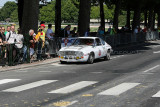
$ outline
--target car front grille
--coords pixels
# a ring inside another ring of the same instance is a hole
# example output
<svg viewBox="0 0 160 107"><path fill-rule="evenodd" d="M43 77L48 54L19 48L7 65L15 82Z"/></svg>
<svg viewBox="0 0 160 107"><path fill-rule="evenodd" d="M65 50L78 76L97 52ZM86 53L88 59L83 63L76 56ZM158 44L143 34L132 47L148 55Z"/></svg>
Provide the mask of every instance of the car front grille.
<svg viewBox="0 0 160 107"><path fill-rule="evenodd" d="M65 55L71 55L75 56L76 55L75 51L65 51Z"/></svg>

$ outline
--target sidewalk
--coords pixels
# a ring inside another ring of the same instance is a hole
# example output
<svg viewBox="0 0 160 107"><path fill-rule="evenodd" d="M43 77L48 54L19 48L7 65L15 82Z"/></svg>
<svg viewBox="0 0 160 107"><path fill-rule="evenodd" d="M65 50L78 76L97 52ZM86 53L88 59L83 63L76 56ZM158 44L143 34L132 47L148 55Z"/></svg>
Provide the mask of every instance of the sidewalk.
<svg viewBox="0 0 160 107"><path fill-rule="evenodd" d="M59 62L59 58L51 58L53 59L49 59L42 61L36 62L24 64L22 64L14 66L0 67L0 72L8 71L13 70L25 68L36 66L49 64Z"/></svg>

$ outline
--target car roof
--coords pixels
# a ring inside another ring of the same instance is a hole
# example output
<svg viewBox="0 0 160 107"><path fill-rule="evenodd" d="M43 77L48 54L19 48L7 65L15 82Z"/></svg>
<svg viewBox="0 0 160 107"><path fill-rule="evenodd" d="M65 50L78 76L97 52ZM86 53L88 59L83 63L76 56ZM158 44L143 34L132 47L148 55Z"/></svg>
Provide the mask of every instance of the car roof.
<svg viewBox="0 0 160 107"><path fill-rule="evenodd" d="M88 39L95 39L99 37L79 37L77 38Z"/></svg>

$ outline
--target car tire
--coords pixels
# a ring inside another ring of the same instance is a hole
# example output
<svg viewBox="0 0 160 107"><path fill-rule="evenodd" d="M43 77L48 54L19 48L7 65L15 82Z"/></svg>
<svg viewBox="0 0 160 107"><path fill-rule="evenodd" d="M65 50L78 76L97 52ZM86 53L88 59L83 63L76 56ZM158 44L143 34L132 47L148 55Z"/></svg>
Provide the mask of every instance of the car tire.
<svg viewBox="0 0 160 107"><path fill-rule="evenodd" d="M61 64L66 64L66 62L65 61L61 61L60 60Z"/></svg>
<svg viewBox="0 0 160 107"><path fill-rule="evenodd" d="M94 54L92 53L90 53L87 63L89 64L93 64L94 62Z"/></svg>
<svg viewBox="0 0 160 107"><path fill-rule="evenodd" d="M111 57L110 53L111 55L110 50L108 50L106 56L104 57L104 61L110 60L111 58Z"/></svg>

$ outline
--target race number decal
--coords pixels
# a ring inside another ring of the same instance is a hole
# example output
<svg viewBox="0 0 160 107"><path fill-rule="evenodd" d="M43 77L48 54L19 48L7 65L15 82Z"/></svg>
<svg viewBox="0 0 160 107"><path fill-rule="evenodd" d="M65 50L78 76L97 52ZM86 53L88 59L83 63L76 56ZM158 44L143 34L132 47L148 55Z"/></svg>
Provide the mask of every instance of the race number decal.
<svg viewBox="0 0 160 107"><path fill-rule="evenodd" d="M101 50L99 50L99 56L101 56Z"/></svg>
<svg viewBox="0 0 160 107"><path fill-rule="evenodd" d="M67 47L67 45L69 41L66 37L64 40L65 47L66 45Z"/></svg>

